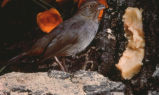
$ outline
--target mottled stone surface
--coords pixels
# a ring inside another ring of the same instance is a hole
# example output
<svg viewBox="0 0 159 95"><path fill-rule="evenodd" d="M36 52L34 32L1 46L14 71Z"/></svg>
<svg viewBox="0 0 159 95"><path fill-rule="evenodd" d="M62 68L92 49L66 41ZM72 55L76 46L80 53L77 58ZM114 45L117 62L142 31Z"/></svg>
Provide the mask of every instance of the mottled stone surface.
<svg viewBox="0 0 159 95"><path fill-rule="evenodd" d="M152 76L155 78L158 78L159 80L159 63L156 67L156 69Z"/></svg>
<svg viewBox="0 0 159 95"><path fill-rule="evenodd" d="M51 71L48 73L44 72L34 73L22 73L14 72L6 74L2 76L0 76L0 95L45 95L124 95L123 92L124 94L125 85L120 82L117 82L111 81L106 77L96 72L82 71L78 71L73 74L65 73L67 72L55 71Z"/></svg>
<svg viewBox="0 0 159 95"><path fill-rule="evenodd" d="M148 95L159 95L159 91L148 91Z"/></svg>

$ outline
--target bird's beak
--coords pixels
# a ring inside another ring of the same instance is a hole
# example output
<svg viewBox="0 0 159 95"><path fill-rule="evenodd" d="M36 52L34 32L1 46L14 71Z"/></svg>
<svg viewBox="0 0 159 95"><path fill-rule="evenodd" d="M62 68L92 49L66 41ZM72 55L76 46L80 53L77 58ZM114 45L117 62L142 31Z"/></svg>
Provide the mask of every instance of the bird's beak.
<svg viewBox="0 0 159 95"><path fill-rule="evenodd" d="M106 8L104 5L100 4L98 6L98 10L101 10Z"/></svg>

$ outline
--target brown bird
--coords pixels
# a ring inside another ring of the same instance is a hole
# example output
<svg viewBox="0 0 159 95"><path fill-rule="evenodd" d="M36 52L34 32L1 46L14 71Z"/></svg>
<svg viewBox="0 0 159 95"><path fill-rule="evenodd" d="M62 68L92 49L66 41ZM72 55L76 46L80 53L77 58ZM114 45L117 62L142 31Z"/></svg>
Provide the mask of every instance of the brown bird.
<svg viewBox="0 0 159 95"><path fill-rule="evenodd" d="M43 62L48 59L52 57L56 57L55 58L59 56L73 56L78 53L84 50L91 42L94 38L97 32L99 24L98 19L99 11L105 8L105 6L100 4L97 0L85 0L87 1L83 3L75 15L69 19L65 21L58 26L48 34L47 34L38 40L37 41L30 50L19 55L9 60L9 62L6 66L1 69L1 71L8 66L9 66L9 64L17 62L20 59L29 56L37 56L41 55L40 62Z"/></svg>

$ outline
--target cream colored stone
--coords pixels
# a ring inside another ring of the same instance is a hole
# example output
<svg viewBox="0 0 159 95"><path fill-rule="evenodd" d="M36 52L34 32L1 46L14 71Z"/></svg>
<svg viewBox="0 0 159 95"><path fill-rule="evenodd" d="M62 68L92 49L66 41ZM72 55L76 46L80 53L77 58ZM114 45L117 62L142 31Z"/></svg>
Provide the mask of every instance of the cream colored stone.
<svg viewBox="0 0 159 95"><path fill-rule="evenodd" d="M124 79L130 79L136 74L140 71L142 65L143 65L142 61L144 57L144 50L145 44L143 28L142 21L142 10L140 10L137 8L128 7L125 12L124 17L123 15L124 26L126 37L128 40L128 44L125 51L124 50L123 54L118 63L116 66L121 72Z"/></svg>

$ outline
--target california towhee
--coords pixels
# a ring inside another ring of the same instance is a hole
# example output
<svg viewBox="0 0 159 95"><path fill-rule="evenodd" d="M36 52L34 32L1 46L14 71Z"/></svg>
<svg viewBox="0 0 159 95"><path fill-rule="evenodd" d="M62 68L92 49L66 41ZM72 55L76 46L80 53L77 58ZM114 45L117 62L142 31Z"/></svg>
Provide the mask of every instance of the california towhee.
<svg viewBox="0 0 159 95"><path fill-rule="evenodd" d="M71 18L65 21L58 26L48 34L47 34L38 40L37 41L30 50L19 55L9 60L9 64L16 62L20 59L24 57L31 56L42 56L40 60L42 60L42 62L52 57L57 56L71 56L76 54L84 50L91 42L94 38L97 32L99 24L98 19L99 11L105 8L105 6L100 4L97 0L85 0L87 1L83 3L75 15Z"/></svg>

